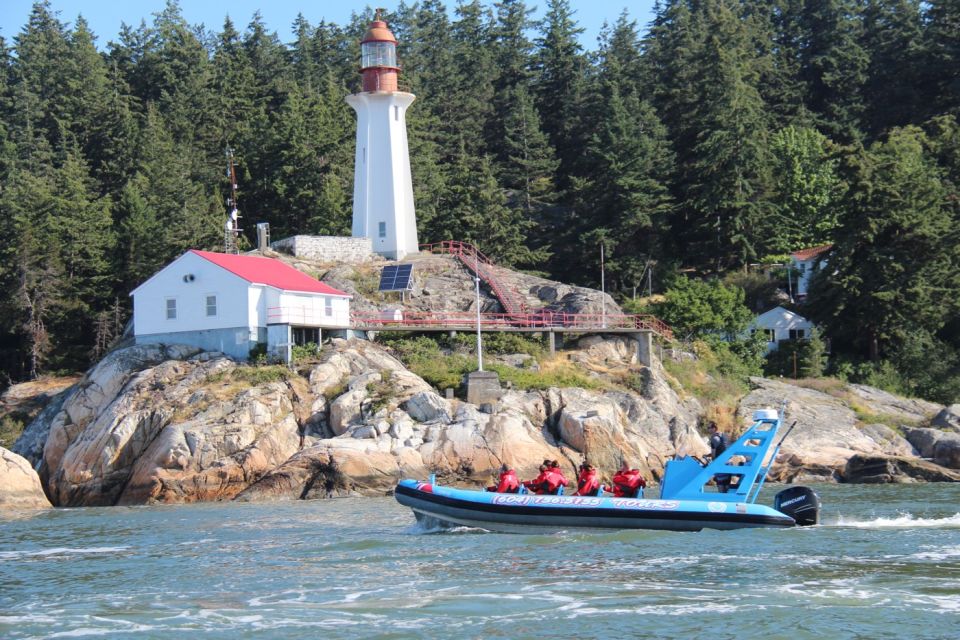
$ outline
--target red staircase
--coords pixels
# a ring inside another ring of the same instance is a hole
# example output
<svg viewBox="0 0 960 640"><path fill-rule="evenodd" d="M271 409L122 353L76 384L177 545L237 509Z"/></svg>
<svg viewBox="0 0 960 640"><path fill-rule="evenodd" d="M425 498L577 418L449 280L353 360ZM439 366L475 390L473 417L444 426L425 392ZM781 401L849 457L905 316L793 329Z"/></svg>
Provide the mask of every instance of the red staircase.
<svg viewBox="0 0 960 640"><path fill-rule="evenodd" d="M449 240L437 243L420 245L420 250L433 253L453 255L469 270L479 277L487 286L500 303L507 314L527 314L526 305L520 295L510 289L497 278L492 261L472 245L465 242Z"/></svg>

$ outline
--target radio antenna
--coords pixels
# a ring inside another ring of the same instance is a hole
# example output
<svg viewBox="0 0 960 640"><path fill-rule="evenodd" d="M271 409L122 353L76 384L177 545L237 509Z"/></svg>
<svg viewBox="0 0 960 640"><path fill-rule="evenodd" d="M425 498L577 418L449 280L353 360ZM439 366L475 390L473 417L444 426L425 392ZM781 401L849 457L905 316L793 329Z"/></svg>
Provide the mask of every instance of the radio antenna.
<svg viewBox="0 0 960 640"><path fill-rule="evenodd" d="M224 252L230 254L239 254L238 241L238 237L241 230L239 226L239 215L237 195L237 187L238 189L233 148L227 147L225 153L227 160L227 177L230 181L231 194L227 201L229 212L225 225L224 232Z"/></svg>

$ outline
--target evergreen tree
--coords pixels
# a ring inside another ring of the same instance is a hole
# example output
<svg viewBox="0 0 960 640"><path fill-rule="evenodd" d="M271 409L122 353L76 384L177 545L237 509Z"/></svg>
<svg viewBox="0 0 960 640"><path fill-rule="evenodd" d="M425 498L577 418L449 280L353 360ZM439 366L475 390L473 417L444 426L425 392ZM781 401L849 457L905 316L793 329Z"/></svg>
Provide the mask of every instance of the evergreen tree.
<svg viewBox="0 0 960 640"><path fill-rule="evenodd" d="M543 127L557 153L560 163L558 186L562 189L566 187L579 162L585 137L581 124L582 107L584 98L586 61L577 38L584 30L576 25L568 0L547 0L547 12L540 26L542 36L537 41L539 49L535 61L535 88L540 112L550 116L543 123Z"/></svg>
<svg viewBox="0 0 960 640"><path fill-rule="evenodd" d="M834 249L827 258L829 268L818 271L810 296L812 317L835 339L864 350L874 362L912 328L935 333L956 311L957 290L960 285L955 214L948 204L940 170L925 151L926 137L917 127L894 130L886 142L876 144L859 159L851 176L844 220Z"/></svg>
<svg viewBox="0 0 960 640"><path fill-rule="evenodd" d="M925 52L923 69L918 73L924 85L923 102L933 109L930 113L960 115L960 3L956 0L932 0L924 3L926 9Z"/></svg>
<svg viewBox="0 0 960 640"><path fill-rule="evenodd" d="M767 119L763 102L756 87L758 76L753 60L748 34L735 12L736 4L727 0L711 0L702 4L703 20L710 35L705 41L698 63L699 71L696 89L699 95L690 125L697 131L685 139L694 143L680 169L684 201L681 206L682 216L674 223L682 225L677 234L700 261L719 270L729 266L743 264L756 257L763 239L758 236L758 223L763 218L769 181L769 159Z"/></svg>
<svg viewBox="0 0 960 640"><path fill-rule="evenodd" d="M869 59L862 46L862 23L854 0L812 0L806 3L803 16L803 30L805 41L801 49L801 63L800 74L806 86L806 104L815 117L821 131L836 142L847 143L860 139L864 108L863 91Z"/></svg>
<svg viewBox="0 0 960 640"><path fill-rule="evenodd" d="M920 123L919 116L927 111L921 99L922 89L920 81L923 51L923 20L920 0L869 0L864 9L864 47L869 59L864 89L864 128L874 140L892 127Z"/></svg>

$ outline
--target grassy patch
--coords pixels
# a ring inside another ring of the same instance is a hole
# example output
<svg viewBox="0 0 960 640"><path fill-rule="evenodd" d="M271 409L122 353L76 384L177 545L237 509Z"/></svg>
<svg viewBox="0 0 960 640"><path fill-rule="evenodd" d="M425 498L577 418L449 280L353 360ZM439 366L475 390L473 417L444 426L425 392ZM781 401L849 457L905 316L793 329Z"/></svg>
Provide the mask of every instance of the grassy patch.
<svg viewBox="0 0 960 640"><path fill-rule="evenodd" d="M606 384L599 379L586 374L579 368L569 361L558 359L542 362L540 371L521 369L503 365L492 365L488 368L497 372L503 382L510 381L515 388L522 390L543 390L553 387L577 387L587 389L602 389L611 388L611 384Z"/></svg>
<svg viewBox="0 0 960 640"><path fill-rule="evenodd" d="M782 381L792 385L817 391L839 398L845 398L848 396L846 383L836 378L803 378L794 380L785 378Z"/></svg>
<svg viewBox="0 0 960 640"><path fill-rule="evenodd" d="M21 414L15 413L11 413L0 418L0 446L9 449L21 434L28 423L28 417Z"/></svg>
<svg viewBox="0 0 960 640"><path fill-rule="evenodd" d="M700 401L704 408L704 420L715 421L721 429L728 432L737 426L735 416L740 399L749 392L748 385L739 378L722 375L716 368L710 367L709 361L700 360L675 362L667 359L663 364L668 374L668 381L671 386L681 397L694 396Z"/></svg>
<svg viewBox="0 0 960 640"><path fill-rule="evenodd" d="M282 365L268 365L266 366L239 366L232 370L229 375L232 381L246 383L252 386L257 386L270 383L286 381L295 375L291 370Z"/></svg>
<svg viewBox="0 0 960 640"><path fill-rule="evenodd" d="M376 297L379 292L379 269L368 266L361 266L355 268L353 272L353 283L357 292L365 298L372 299Z"/></svg>

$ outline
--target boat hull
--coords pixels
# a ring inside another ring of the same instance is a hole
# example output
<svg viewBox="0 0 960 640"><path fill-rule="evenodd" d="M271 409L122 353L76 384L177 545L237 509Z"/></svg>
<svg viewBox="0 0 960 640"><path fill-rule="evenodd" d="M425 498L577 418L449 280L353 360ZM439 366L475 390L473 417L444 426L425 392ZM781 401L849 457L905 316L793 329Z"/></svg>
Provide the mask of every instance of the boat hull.
<svg viewBox="0 0 960 640"><path fill-rule="evenodd" d="M569 529L631 529L685 531L698 531L706 528L724 530L763 527L794 527L795 520L765 505L704 501L658 499L504 494L456 489L404 479L396 488L395 497L399 503L412 509L418 520L430 525L476 527L494 531L515 533L538 532L553 532Z"/></svg>

